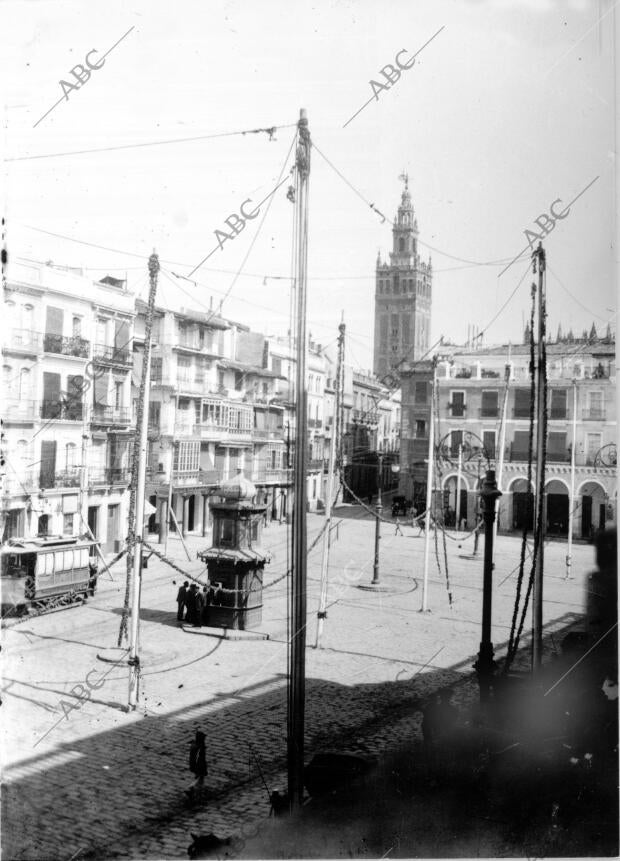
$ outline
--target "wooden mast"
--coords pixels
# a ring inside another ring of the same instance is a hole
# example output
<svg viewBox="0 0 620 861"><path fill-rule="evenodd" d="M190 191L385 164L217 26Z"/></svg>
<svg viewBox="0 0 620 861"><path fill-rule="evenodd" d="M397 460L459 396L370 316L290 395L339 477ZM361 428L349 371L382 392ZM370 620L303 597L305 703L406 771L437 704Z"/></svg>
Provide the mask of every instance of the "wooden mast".
<svg viewBox="0 0 620 861"><path fill-rule="evenodd" d="M307 295L308 187L310 164L310 135L306 113L303 108L300 112L296 158L296 224L297 246L296 263L297 309L296 414L296 430L294 472L294 503L292 523L292 578L290 614L291 630L289 669L288 735L287 743L288 769L288 797L291 810L301 805L303 798L305 680L306 618L306 573L307 541L306 537L307 414L306 364L307 346L306 315Z"/></svg>

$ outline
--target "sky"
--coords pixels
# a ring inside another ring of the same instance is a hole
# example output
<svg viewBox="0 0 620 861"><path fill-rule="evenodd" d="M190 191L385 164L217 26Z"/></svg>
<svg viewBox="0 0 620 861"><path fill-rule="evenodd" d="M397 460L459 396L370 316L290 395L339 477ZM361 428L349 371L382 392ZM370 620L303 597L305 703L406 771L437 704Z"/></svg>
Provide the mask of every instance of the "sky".
<svg viewBox="0 0 620 861"><path fill-rule="evenodd" d="M520 342L530 303L528 230L540 232L534 220L579 198L545 237L549 330L615 327L614 212L614 31L617 0L398 0L317 0L313 3L288 0L190 0L135 2L57 2L53 0L0 2L4 49L2 58L5 240L10 260L21 259L85 267L94 280L106 274L122 278L143 298L148 285L147 256L156 248L161 262L157 304L206 310L223 299L222 314L268 335L285 334L290 325L289 304L294 206L287 198L287 181L260 207L260 214L220 248L215 234L246 200L259 203L293 167L295 124L305 108L314 145L310 178L308 328L318 343L334 343L342 313L347 326L347 361L362 369L371 368L376 256L391 249L391 227L369 204L391 219L396 215L405 170L419 226L422 259L431 257L434 270L431 343L441 336L462 344L470 324L485 330L485 343ZM415 64L348 121L373 95L370 80L386 83L380 69L417 53ZM112 48L103 65L76 89L62 88L76 65L96 64ZM229 134L277 126L276 133ZM188 274L216 248L188 282L175 276ZM524 248L528 253L499 274Z"/></svg>

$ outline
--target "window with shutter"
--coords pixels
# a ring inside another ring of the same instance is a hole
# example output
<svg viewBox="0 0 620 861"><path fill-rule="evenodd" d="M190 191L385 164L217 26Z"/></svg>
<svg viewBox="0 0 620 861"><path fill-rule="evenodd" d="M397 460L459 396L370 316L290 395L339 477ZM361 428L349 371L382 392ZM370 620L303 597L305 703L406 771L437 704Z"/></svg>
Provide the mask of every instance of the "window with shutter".
<svg viewBox="0 0 620 861"><path fill-rule="evenodd" d="M79 421L83 419L82 410L83 377L79 375L69 375L67 379L67 397L66 418L75 421Z"/></svg>
<svg viewBox="0 0 620 861"><path fill-rule="evenodd" d="M526 461L528 458L529 431L515 431L513 441L511 448L511 460L522 461Z"/></svg>
<svg viewBox="0 0 620 861"><path fill-rule="evenodd" d="M43 372L43 387L42 418L61 418L60 389L60 374L47 372Z"/></svg>
<svg viewBox="0 0 620 861"><path fill-rule="evenodd" d="M426 404L428 401L428 383L425 381L415 381L415 404Z"/></svg>
<svg viewBox="0 0 620 861"><path fill-rule="evenodd" d="M39 485L41 489L45 489L54 487L55 480L57 444L56 440L43 440L41 443L41 457L39 481Z"/></svg>
<svg viewBox="0 0 620 861"><path fill-rule="evenodd" d="M490 390L486 391L482 391L482 397L481 416L489 418L490 417L498 417L498 391L494 390Z"/></svg>
<svg viewBox="0 0 620 861"><path fill-rule="evenodd" d="M495 459L496 455L496 435L495 431L483 431L483 444L485 456L490 459Z"/></svg>
<svg viewBox="0 0 620 861"><path fill-rule="evenodd" d="M567 440L567 436L566 432L549 432L547 443L547 459L552 462L564 462L568 460Z"/></svg>
<svg viewBox="0 0 620 861"><path fill-rule="evenodd" d="M461 417L464 415L465 407L465 392L461 391L452 391L450 394L450 400L451 412L453 417Z"/></svg>
<svg viewBox="0 0 620 861"><path fill-rule="evenodd" d="M567 416L567 390L552 388L551 393L550 418L553 419L565 419Z"/></svg>
<svg viewBox="0 0 620 861"><path fill-rule="evenodd" d="M529 418L530 412L530 390L523 388L518 388L515 390L514 411L514 418Z"/></svg>

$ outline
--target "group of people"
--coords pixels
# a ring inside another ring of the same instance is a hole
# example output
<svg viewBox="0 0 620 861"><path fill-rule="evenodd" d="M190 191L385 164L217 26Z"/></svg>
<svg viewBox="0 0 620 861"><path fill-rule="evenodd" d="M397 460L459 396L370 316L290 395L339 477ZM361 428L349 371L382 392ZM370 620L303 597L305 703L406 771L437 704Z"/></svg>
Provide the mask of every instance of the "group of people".
<svg viewBox="0 0 620 861"><path fill-rule="evenodd" d="M177 596L177 620L179 624L185 623L197 627L208 624L208 614L210 605L220 606L223 593L222 587L219 583L214 587L206 584L200 592L198 584L185 581L178 591Z"/></svg>

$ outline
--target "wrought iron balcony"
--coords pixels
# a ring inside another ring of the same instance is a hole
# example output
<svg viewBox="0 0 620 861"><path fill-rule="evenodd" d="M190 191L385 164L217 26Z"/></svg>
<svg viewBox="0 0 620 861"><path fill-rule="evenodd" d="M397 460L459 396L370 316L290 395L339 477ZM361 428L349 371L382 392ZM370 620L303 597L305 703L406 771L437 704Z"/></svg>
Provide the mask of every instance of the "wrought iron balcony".
<svg viewBox="0 0 620 861"><path fill-rule="evenodd" d="M56 473L54 477L54 485L56 488L67 487L80 487L80 472L79 468L76 467Z"/></svg>
<svg viewBox="0 0 620 861"><path fill-rule="evenodd" d="M606 417L606 411L604 406L598 406L594 407L584 408L582 411L582 416L583 420L596 421L605 421Z"/></svg>
<svg viewBox="0 0 620 861"><path fill-rule="evenodd" d="M5 343L3 345L3 351L12 350L20 352L37 353L41 348L41 334L27 329L13 329L6 333Z"/></svg>
<svg viewBox="0 0 620 861"><path fill-rule="evenodd" d="M91 420L93 423L111 425L127 425L131 424L131 409L127 407L113 407L109 406L95 405L93 409Z"/></svg>
<svg viewBox="0 0 620 861"><path fill-rule="evenodd" d="M284 428L274 429L264 429L254 428L252 431L252 438L256 441L284 441Z"/></svg>
<svg viewBox="0 0 620 861"><path fill-rule="evenodd" d="M120 484L122 485L129 484L131 480L131 470L124 468L104 468L106 469L89 470L88 477L89 484L94 485L113 485Z"/></svg>
<svg viewBox="0 0 620 861"><path fill-rule="evenodd" d="M5 423L12 423L33 422L38 416L37 401L29 399L8 397L3 399L4 409L4 413L3 418Z"/></svg>
<svg viewBox="0 0 620 861"><path fill-rule="evenodd" d="M77 357L84 358L88 358L89 352L90 342L86 339L77 336L67 337L59 335L45 333L43 343L43 348L45 352Z"/></svg>
<svg viewBox="0 0 620 861"><path fill-rule="evenodd" d="M95 361L107 362L112 364L128 366L132 365L132 356L130 350L126 347L119 347L112 345L95 344L93 348L93 357Z"/></svg>
<svg viewBox="0 0 620 861"><path fill-rule="evenodd" d="M261 466L256 469L252 472L251 480L254 482L266 482L264 483L272 482L280 484L292 484L292 469L278 468L280 469L272 469Z"/></svg>
<svg viewBox="0 0 620 861"><path fill-rule="evenodd" d="M69 401L43 400L40 411L41 418L49 420L78 421L83 421L83 409L81 401Z"/></svg>

